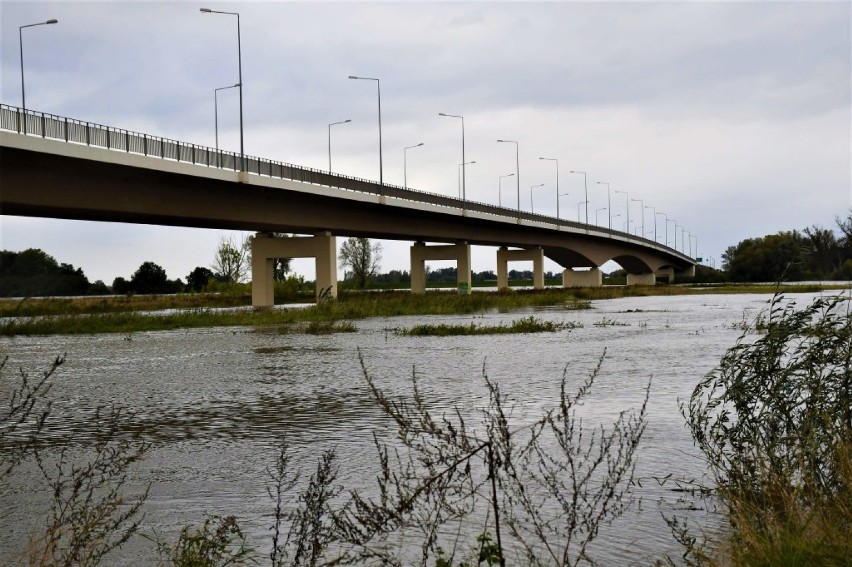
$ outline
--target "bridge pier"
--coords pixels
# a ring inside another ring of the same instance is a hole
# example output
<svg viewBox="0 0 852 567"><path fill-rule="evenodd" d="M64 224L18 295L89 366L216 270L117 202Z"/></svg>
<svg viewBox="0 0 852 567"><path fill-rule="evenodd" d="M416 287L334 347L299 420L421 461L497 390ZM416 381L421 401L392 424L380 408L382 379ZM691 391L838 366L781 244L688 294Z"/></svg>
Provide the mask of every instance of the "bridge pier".
<svg viewBox="0 0 852 567"><path fill-rule="evenodd" d="M670 267L662 268L656 271L655 276L658 278L665 278L669 284L674 283L675 274L674 272L674 268Z"/></svg>
<svg viewBox="0 0 852 567"><path fill-rule="evenodd" d="M529 249L510 250L504 246L497 250L497 284L498 290L508 288L508 261L533 261L533 285L534 289L544 289L545 285L544 280L544 253L541 247Z"/></svg>
<svg viewBox="0 0 852 567"><path fill-rule="evenodd" d="M273 258L296 258L311 257L315 258L316 276L316 297L337 298L337 256L336 237L325 231L312 237L297 237L277 238L267 233L257 233L252 241L252 305L256 308L272 308L274 303Z"/></svg>
<svg viewBox="0 0 852 567"><path fill-rule="evenodd" d="M471 290L471 258L470 245L466 243L447 245L426 246L424 242L417 242L410 248L411 260L411 292L415 294L425 293L426 274L425 265L425 260L455 260L457 264L457 284L459 294L466 295Z"/></svg>
<svg viewBox="0 0 852 567"><path fill-rule="evenodd" d="M643 285L656 285L656 277L654 273L636 274L627 273L626 283L628 286Z"/></svg>
<svg viewBox="0 0 852 567"><path fill-rule="evenodd" d="M602 274L599 268L593 268L587 271L574 270L569 267L563 271L563 288L576 287L602 287Z"/></svg>
<svg viewBox="0 0 852 567"><path fill-rule="evenodd" d="M676 275L680 277L695 277L696 273L696 267L695 265L691 265L690 267L684 270L678 271Z"/></svg>

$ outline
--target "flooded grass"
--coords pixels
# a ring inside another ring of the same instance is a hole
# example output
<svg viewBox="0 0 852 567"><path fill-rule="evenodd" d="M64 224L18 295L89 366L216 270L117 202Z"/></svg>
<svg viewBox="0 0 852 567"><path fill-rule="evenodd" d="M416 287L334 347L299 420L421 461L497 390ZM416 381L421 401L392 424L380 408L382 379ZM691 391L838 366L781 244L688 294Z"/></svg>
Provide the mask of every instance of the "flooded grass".
<svg viewBox="0 0 852 567"><path fill-rule="evenodd" d="M531 316L513 321L509 324L489 325L477 325L473 323L465 325L435 324L426 324L416 325L408 329L402 328L394 330L397 335L414 337L431 336L482 335L552 332L582 327L580 323L546 321Z"/></svg>
<svg viewBox="0 0 852 567"><path fill-rule="evenodd" d="M717 293L766 293L778 289L766 285L698 287L660 285L644 286L501 291L497 292L475 292L461 296L454 291L433 291L418 295L405 291L341 292L338 299L299 309L250 310L228 309L249 306L251 297L245 294L184 294L180 295L55 298L0 300L0 336L70 334L126 333L201 327L285 325L300 323L358 320L369 317L381 317L480 313L490 311L505 313L527 308L543 307L568 310L589 309L593 300L660 295L677 295ZM784 293L804 293L837 288L830 286L803 285L799 286L783 286ZM341 328L330 332L347 332Z"/></svg>

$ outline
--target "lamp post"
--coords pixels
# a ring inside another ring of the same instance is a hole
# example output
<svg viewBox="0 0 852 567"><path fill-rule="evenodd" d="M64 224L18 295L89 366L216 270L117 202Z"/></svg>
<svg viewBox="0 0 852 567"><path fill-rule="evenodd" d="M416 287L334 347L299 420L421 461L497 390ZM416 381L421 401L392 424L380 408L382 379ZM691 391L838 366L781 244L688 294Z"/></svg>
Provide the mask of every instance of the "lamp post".
<svg viewBox="0 0 852 567"><path fill-rule="evenodd" d="M618 194L620 193L625 195L625 201L627 230L626 232L630 233L629 202L629 195L627 191L622 191L616 190L615 193Z"/></svg>
<svg viewBox="0 0 852 567"><path fill-rule="evenodd" d="M695 258L699 257L697 244L698 240L698 239L697 235L690 235L690 249L692 253L692 238L696 239L695 240L695 242L694 255L691 257Z"/></svg>
<svg viewBox="0 0 852 567"><path fill-rule="evenodd" d="M642 215L641 228L641 234L644 238L645 227L644 226L644 201L641 199L630 199L630 201L633 201L640 202L640 210Z"/></svg>
<svg viewBox="0 0 852 567"><path fill-rule="evenodd" d="M512 143L516 145L516 173L517 195L517 209L519 215L520 213L520 189L519 166L519 144L517 141L509 140L497 140L498 143Z"/></svg>
<svg viewBox="0 0 852 567"><path fill-rule="evenodd" d="M540 160L552 161L555 162L556 168L556 197L557 195L556 204L557 205L556 212L556 217L558 222L560 217L559 206L559 170L558 159L556 158L539 157Z"/></svg>
<svg viewBox="0 0 852 567"><path fill-rule="evenodd" d="M665 245L668 246L667 228L668 222L668 217L666 213L662 212L656 212L655 210L655 215L661 215L665 217ZM655 229L656 227L656 220L655 222ZM655 235L655 241L656 239L656 233Z"/></svg>
<svg viewBox="0 0 852 567"><path fill-rule="evenodd" d="M600 226L599 223L598 217L598 213L601 211L608 210L604 207L602 208L600 208L595 211L596 213L596 226Z"/></svg>
<svg viewBox="0 0 852 567"><path fill-rule="evenodd" d="M580 206L584 204L587 205L588 203L588 201L581 201L579 202L578 203L578 223L580 223L581 222L580 217Z"/></svg>
<svg viewBox="0 0 852 567"><path fill-rule="evenodd" d="M20 55L21 77L22 102L23 122L23 132L26 133L26 111L25 92L24 67L22 33L22 29L44 25L49 25L58 23L58 19L50 19L43 22L19 26L19 41Z"/></svg>
<svg viewBox="0 0 852 567"><path fill-rule="evenodd" d="M330 123L328 125L328 152L329 170L330 174L332 170L331 149L331 127L335 125L339 125L349 123L351 122L351 119L346 119L346 120Z"/></svg>
<svg viewBox="0 0 852 567"><path fill-rule="evenodd" d="M465 145L464 124L464 120L463 116L459 115L452 115L443 113L439 113L439 116L445 117L449 117L458 118L461 120L462 130L462 179L461 188L462 198L463 202L466 202L466 185L465 164L466 166L465 157Z"/></svg>
<svg viewBox="0 0 852 567"><path fill-rule="evenodd" d="M228 86L214 89L214 114L215 136L215 145L217 160L217 167L221 167L220 160L218 137L218 91L234 88L239 86L239 84L236 84Z"/></svg>
<svg viewBox="0 0 852 567"><path fill-rule="evenodd" d="M585 210L585 223L588 224L588 207L589 199L588 201L587 179L587 175L585 171L578 171L572 170L568 173L575 174L582 174L584 178L585 202L586 205ZM578 220L579 223L579 217Z"/></svg>
<svg viewBox="0 0 852 567"><path fill-rule="evenodd" d="M474 159L473 161L464 163L458 165L458 184L459 198L463 198L463 180L464 170L466 167L466 165L475 164L476 162Z"/></svg>
<svg viewBox="0 0 852 567"><path fill-rule="evenodd" d="M501 208L502 206L502 180L503 178L515 176L514 172L509 174L503 175L498 177L498 204Z"/></svg>
<svg viewBox="0 0 852 567"><path fill-rule="evenodd" d="M543 183L531 186L530 190L531 204L531 213L534 213L533 196L533 190L536 188L544 186L544 183Z"/></svg>
<svg viewBox="0 0 852 567"><path fill-rule="evenodd" d="M410 149L423 146L425 144L422 142L415 145L404 147L404 188L407 189L407 150Z"/></svg>
<svg viewBox="0 0 852 567"><path fill-rule="evenodd" d="M619 214L611 215L610 220L611 223L611 219L620 217L621 216L620 213Z"/></svg>
<svg viewBox="0 0 852 567"><path fill-rule="evenodd" d="M380 81L378 78L374 78L354 76L350 75L348 78L352 80L367 80L376 81L377 85L378 105L378 116L379 138L379 150L380 172L380 190L382 197L384 193L383 178L382 142L381 110Z"/></svg>
<svg viewBox="0 0 852 567"><path fill-rule="evenodd" d="M246 168L244 146L243 107L243 83L241 71L241 49L240 26L240 20L239 13L212 10L208 8L201 8L199 12L206 13L232 15L236 16L237 20L238 56L238 75L239 95L240 117L240 161L241 171L245 172Z"/></svg>
<svg viewBox="0 0 852 567"><path fill-rule="evenodd" d="M602 182L598 181L597 184L606 185L608 194L608 207L607 207L609 219L609 228L611 231L612 227L611 218L612 218L611 213L612 209L611 208L611 198L610 183L606 182Z"/></svg>
<svg viewBox="0 0 852 567"><path fill-rule="evenodd" d="M651 206L645 206L644 208L651 208L654 214L652 218L654 219L654 240L655 244L657 241L657 231L656 212L656 208ZM644 220L644 212L643 214L643 222Z"/></svg>

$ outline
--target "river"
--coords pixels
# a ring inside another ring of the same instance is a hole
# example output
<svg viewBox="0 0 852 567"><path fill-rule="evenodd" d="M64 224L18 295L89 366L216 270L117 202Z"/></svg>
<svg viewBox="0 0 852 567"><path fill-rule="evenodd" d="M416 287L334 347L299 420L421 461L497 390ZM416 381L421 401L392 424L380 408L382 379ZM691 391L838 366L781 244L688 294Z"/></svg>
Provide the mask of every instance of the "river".
<svg viewBox="0 0 852 567"><path fill-rule="evenodd" d="M607 349L601 372L585 409L585 424L610 423L617 411L641 406L646 384L651 380L648 427L639 450L637 501L629 511L603 530L591 553L603 565L646 565L668 553L678 556L679 550L661 516L677 510L707 530L719 527L719 516L704 510L685 510L671 484L660 486L654 477L699 477L705 472L678 408L678 400L688 397L698 380L710 371L742 332L737 327L766 307L771 294L636 297L592 302L592 309L576 311L558 307L476 315L376 318L356 321L357 332L319 336L279 333L272 329L217 328L111 335L0 338L0 356L9 355L3 387L7 388L18 366L37 374L58 354L67 353L67 361L57 372L52 390L54 434L86 435L95 408L116 403L129 409L152 447L135 470L130 492L150 484L142 533L171 540L183 525L201 523L205 513L237 516L250 544L262 557L269 553L273 506L266 492L268 467L273 465L280 438L285 437L298 465L308 474L322 449L334 448L341 464L340 485L358 488L369 486L377 471L373 431L390 438L389 425L372 400L359 363L359 349L374 380L393 395L410 395L412 371L431 406L440 412L457 406L469 415L488 401L482 370L511 396L514 422L528 422L556 404L562 372L567 368L570 384L577 387ZM12 563L29 538L43 524L49 501L45 486L31 466L22 465L0 487L0 564ZM582 327L553 333L457 337L401 337L392 329L427 322L495 324L531 315L553 321L579 323ZM104 562L111 565L148 565L156 561L151 541L137 536ZM802 305L813 296L800 293L795 299Z"/></svg>

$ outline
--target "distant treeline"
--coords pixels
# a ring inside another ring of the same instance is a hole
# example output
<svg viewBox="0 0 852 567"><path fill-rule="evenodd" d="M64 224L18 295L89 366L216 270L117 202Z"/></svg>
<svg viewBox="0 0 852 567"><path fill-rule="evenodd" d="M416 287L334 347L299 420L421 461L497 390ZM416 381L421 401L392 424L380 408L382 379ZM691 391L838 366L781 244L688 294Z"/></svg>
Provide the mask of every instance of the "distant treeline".
<svg viewBox="0 0 852 567"><path fill-rule="evenodd" d="M761 282L823 280L852 280L852 209L845 219L836 218L837 232L814 225L801 231L786 231L758 238L747 239L734 246L729 246L722 256L722 268L729 280L735 282Z"/></svg>
<svg viewBox="0 0 852 567"><path fill-rule="evenodd" d="M722 271L699 265L694 282L763 282L817 280L852 280L852 209L844 219L836 218L837 232L817 226L748 239L727 248L722 257ZM169 280L163 267L151 261L144 262L129 278L116 277L110 286L100 280L91 283L81 269L65 263L60 263L40 249L28 249L21 252L0 251L0 297L17 297L123 294L163 294L204 291L219 282L235 281L231 277L204 267L196 267L184 279ZM408 270L391 270L386 273L376 274L370 281L378 287L396 286L406 287L412 279ZM454 283L458 280L456 267L427 270L426 281L433 284ZM473 283L496 283L497 277L493 270L472 273ZM530 270L509 270L509 281L529 281L534 277ZM546 272L545 279L549 281L561 278L561 273ZM617 278L625 276L622 269L608 275ZM308 283L297 277L299 285Z"/></svg>
<svg viewBox="0 0 852 567"><path fill-rule="evenodd" d="M185 284L181 279L168 280L165 269L153 262L144 262L131 276L129 280L122 277L115 278L110 287L99 279L91 283L81 269L65 263L59 263L51 256L39 249L28 249L21 252L0 251L0 297L72 296L119 294L165 294L185 292L200 291L212 280L216 281L216 274L207 268L197 267L187 276Z"/></svg>

